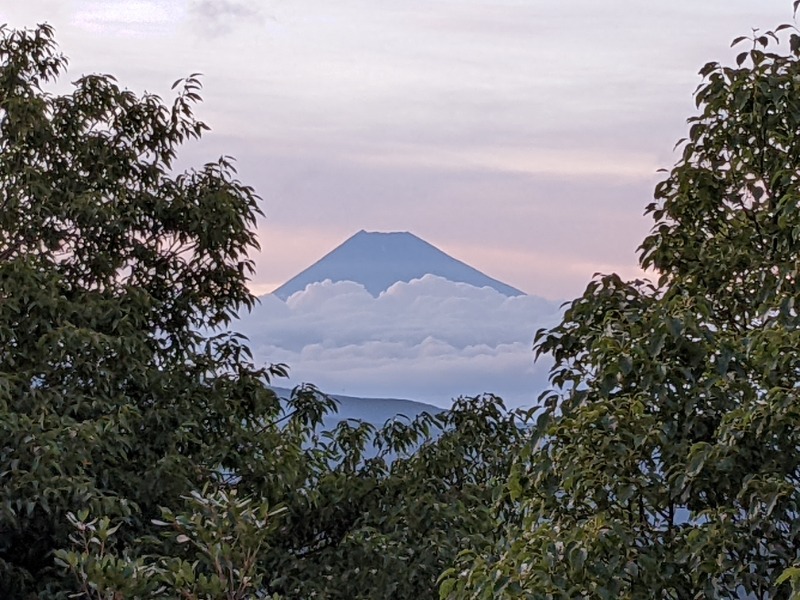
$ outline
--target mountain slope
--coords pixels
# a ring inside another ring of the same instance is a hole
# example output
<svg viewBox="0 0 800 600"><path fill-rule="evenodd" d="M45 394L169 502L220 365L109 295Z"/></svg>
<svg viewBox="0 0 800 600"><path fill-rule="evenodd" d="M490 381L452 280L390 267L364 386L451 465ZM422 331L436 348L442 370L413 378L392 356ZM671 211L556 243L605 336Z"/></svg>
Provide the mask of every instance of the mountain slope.
<svg viewBox="0 0 800 600"><path fill-rule="evenodd" d="M364 398L335 394L328 395L338 401L337 412L328 414L324 420L327 427L333 427L340 421L348 419L356 419L368 422L379 428L383 426L385 422L403 416L411 420L423 412L436 414L446 409L422 402L404 399L386 398ZM274 386L271 388L282 398L288 398L291 393L291 389Z"/></svg>
<svg viewBox="0 0 800 600"><path fill-rule="evenodd" d="M364 286L371 295L377 296L396 282L407 282L431 274L459 283L465 283L478 287L490 287L507 296L521 296L523 292L488 276L468 265L448 255L429 243L408 232L368 232L361 230L321 259L275 290L273 294L284 301L294 293L303 290L307 285L329 279L334 282L341 281L353 281Z"/></svg>

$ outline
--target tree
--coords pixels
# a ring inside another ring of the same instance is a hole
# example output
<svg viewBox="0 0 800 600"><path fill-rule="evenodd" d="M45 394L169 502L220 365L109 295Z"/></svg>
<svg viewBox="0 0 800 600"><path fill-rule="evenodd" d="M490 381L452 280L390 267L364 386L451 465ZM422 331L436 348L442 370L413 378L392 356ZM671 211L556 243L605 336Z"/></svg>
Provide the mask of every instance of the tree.
<svg viewBox="0 0 800 600"><path fill-rule="evenodd" d="M641 267L656 270L658 281L624 281L615 275L599 277L567 309L561 325L537 335L536 352L554 355L553 391L544 394L540 427L514 467L506 490L518 503L502 542L486 555L467 554L442 580L441 598L700 598L787 598L791 592L784 579L795 577L800 543L800 323L800 276L800 36L792 25L782 25L774 30L733 41L750 47L737 56L735 66L705 64L696 97L698 114L691 119L679 162L655 189L655 201L646 208L655 225L641 247Z"/></svg>
<svg viewBox="0 0 800 600"><path fill-rule="evenodd" d="M253 266L246 253L257 247L254 226L259 210L254 190L238 181L228 158L174 176L172 170L177 150L184 141L198 138L207 127L192 116L200 85L195 75L177 83L177 94L169 106L155 95L135 96L106 74L79 77L69 94L55 95L46 90L65 71L66 59L57 52L51 27L43 25L33 30L0 29L0 499L0 597L47 597L62 590L65 581L53 562L53 549L67 547L71 527L65 515L87 509L93 515L124 520L122 546L149 531L160 507L178 508L181 497L201 488L222 469L235 470L256 445L252 442L264 419L279 412L279 402L263 383L281 370L255 368L240 338L223 330L239 309L255 302L245 284Z"/></svg>
<svg viewBox="0 0 800 600"><path fill-rule="evenodd" d="M187 598L200 599L268 597L289 599L322 598L437 598L437 577L464 546L482 552L494 544L497 530L490 514L494 492L525 436L524 414L506 412L498 398L490 396L458 399L453 409L437 415L422 414L412 421L394 420L376 431L370 424L344 421L331 430L320 432L301 424L292 413L281 443L300 451L290 469L286 458L274 454L237 477L235 485L190 494L185 507L174 512L165 508L156 523L162 530L157 543L141 539L120 548L115 539L124 523L82 514L68 516L75 529L72 548L56 551L57 563L66 569L81 598L101 599L130 598ZM273 472L304 474L301 488L283 490L284 505L270 508L265 499L280 483ZM305 442L297 444L296 431Z"/></svg>
<svg viewBox="0 0 800 600"><path fill-rule="evenodd" d="M326 466L313 473L301 496L288 501L283 535L272 538L274 548L263 556L265 571L281 575L272 580L270 590L292 599L302 600L306 598L355 599L416 598L434 600L438 595L437 578L453 562L461 549L485 550L495 541L497 529L490 513L496 486L507 476L511 461L525 438L526 412L505 410L500 399L493 396L457 399L452 409L436 415L423 414L411 422L392 420L372 434L369 424L343 422L311 447L324 455Z"/></svg>

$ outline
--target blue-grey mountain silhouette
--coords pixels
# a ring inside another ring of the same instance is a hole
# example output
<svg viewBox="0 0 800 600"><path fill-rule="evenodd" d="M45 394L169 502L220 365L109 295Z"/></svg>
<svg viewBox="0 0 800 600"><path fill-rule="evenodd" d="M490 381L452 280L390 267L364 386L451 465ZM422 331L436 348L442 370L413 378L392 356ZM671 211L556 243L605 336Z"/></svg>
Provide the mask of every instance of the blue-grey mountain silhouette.
<svg viewBox="0 0 800 600"><path fill-rule="evenodd" d="M324 420L324 424L330 428L335 427L338 422L348 419L356 419L371 423L376 427L381 427L389 420L401 415L412 420L423 412L436 414L446 409L427 403L405 399L356 397L337 394L327 394L338 402L336 412L329 413ZM288 398L291 393L291 389L275 386L271 388L282 398Z"/></svg>
<svg viewBox="0 0 800 600"><path fill-rule="evenodd" d="M477 287L489 287L506 296L525 295L522 291L488 276L474 268L452 257L420 238L408 232L369 232L361 230L325 256L275 290L273 294L284 301L295 292L304 290L309 284L330 280L334 282L351 281L361 284L371 294L376 297L396 282L406 282L420 278L427 274L435 275L456 283L464 283Z"/></svg>

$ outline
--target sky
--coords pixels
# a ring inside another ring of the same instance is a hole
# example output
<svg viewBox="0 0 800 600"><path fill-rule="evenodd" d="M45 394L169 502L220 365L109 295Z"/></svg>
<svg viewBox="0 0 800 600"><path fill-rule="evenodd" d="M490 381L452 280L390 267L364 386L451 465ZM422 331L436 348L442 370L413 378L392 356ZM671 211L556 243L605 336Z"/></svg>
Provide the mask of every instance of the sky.
<svg viewBox="0 0 800 600"><path fill-rule="evenodd" d="M236 157L240 178L261 196L266 217L258 222L260 243L252 289L260 295L272 291L358 231L409 231L490 276L531 294L518 299L429 277L394 286L376 299L353 283L318 283L282 302L269 296L239 324L250 339L257 362L288 362L292 378L285 386L311 380L326 392L359 396L411 398L445 406L458 394L499 393L511 406L532 405L546 383L548 361L532 363L533 332L558 321L560 301L579 296L595 272L639 276L636 249L651 225L642 214L664 169L678 160L673 148L695 110L692 93L700 82L697 72L707 61L732 61L730 39L792 20L792 0L421 0L10 0L0 3L0 20L15 28L50 22L71 67L62 89L83 73L109 73L135 92L151 91L169 100L175 79L202 72L204 102L196 111L212 132L181 149L180 167L198 166L223 154Z"/></svg>
<svg viewBox="0 0 800 600"><path fill-rule="evenodd" d="M203 72L204 102L197 112L213 129L202 142L188 145L180 155L184 165L201 164L222 154L236 157L241 179L258 190L266 215L259 225L261 247L253 288L258 294L271 291L360 229L412 232L484 272L529 293L555 299L576 297L596 271L637 275L636 248L650 227L642 213L659 178L657 169L675 164L673 145L685 132L685 119L693 113L692 93L699 82L697 71L706 61L730 59L729 41L736 36L791 20L791 0L604 0L71 0L27 0L0 3L0 21L17 28L45 21L54 26L62 50L71 60L69 78L92 72L112 73L130 90L156 92L169 99L172 81L195 72Z"/></svg>

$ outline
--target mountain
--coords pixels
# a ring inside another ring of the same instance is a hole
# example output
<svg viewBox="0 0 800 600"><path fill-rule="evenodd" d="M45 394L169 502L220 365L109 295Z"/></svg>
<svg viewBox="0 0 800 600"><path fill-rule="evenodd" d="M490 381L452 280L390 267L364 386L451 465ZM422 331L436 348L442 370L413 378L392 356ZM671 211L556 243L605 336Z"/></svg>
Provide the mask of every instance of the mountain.
<svg viewBox="0 0 800 600"><path fill-rule="evenodd" d="M284 301L294 293L305 289L307 285L328 279L332 281L352 281L363 285L370 294L377 296L396 282L408 282L428 274L435 275L457 283L464 283L477 287L490 287L507 296L526 295L522 291L490 277L470 266L448 255L431 244L408 232L369 232L361 230L325 256L275 290L273 294Z"/></svg>
<svg viewBox="0 0 800 600"><path fill-rule="evenodd" d="M387 421L403 415L411 420L423 412L434 414L447 410L430 404L411 400L390 398L363 398L334 394L327 394L338 401L337 412L329 414L324 420L326 426L333 427L340 421L348 419L356 419L368 422L379 428ZM273 386L272 389L282 398L288 398L292 391L286 388Z"/></svg>

